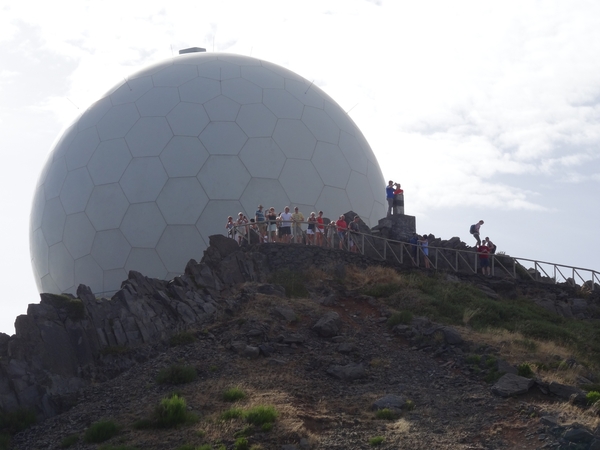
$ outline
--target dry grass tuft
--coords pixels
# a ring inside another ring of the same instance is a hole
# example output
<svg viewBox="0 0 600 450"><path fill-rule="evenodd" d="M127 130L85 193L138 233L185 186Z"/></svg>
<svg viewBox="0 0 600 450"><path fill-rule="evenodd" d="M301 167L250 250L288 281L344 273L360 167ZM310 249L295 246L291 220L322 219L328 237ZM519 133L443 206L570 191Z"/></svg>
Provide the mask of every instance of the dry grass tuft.
<svg viewBox="0 0 600 450"><path fill-rule="evenodd" d="M350 266L346 268L346 284L354 288L360 288L371 284L388 283L403 284L403 277L395 269L377 266L370 266L365 269L359 268L355 266Z"/></svg>
<svg viewBox="0 0 600 450"><path fill-rule="evenodd" d="M560 362L572 357L572 350L566 346L562 346L554 342L527 338L518 332L513 332L501 329L489 329L485 331L477 331L464 327L458 327L463 338L488 345L499 349L499 357L516 366L527 362L532 368L538 377L547 382L553 381L576 386L578 377L586 370L581 366L568 367Z"/></svg>

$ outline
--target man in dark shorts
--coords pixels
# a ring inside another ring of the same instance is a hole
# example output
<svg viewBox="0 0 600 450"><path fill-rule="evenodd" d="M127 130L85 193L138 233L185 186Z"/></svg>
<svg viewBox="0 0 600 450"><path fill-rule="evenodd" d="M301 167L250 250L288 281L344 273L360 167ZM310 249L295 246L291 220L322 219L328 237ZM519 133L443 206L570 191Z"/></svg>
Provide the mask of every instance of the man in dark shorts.
<svg viewBox="0 0 600 450"><path fill-rule="evenodd" d="M281 226L280 228L282 241L285 243L290 243L291 237L291 232L292 216L289 206L286 206L284 212L280 215L281 219Z"/></svg>

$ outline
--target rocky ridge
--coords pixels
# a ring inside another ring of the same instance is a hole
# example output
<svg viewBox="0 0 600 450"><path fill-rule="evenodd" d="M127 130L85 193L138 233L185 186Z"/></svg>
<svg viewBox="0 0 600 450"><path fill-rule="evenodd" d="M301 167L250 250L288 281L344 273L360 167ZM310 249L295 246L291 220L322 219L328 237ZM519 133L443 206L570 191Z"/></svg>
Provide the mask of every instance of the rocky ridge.
<svg viewBox="0 0 600 450"><path fill-rule="evenodd" d="M79 288L77 298L43 295L39 305L30 305L27 316L18 317L15 337L3 336L0 346L0 403L8 410L21 406L33 408L48 419L14 438L14 448L57 448L63 437L82 431L93 422L108 417L129 424L165 395L166 389L153 383L158 370L182 360L197 367L199 381L183 388L191 408L206 416L214 412L219 403L213 392L224 385L244 384L251 392L277 391L282 409L285 405L287 430L254 438L265 448L282 448L286 445L313 448L368 448L368 439L380 433L393 448L535 448L575 445L599 449L596 430L561 422L561 418L526 400L528 396L544 395L545 401L581 401L582 392L573 387L541 383L511 374L517 370L500 360L495 363L508 373L491 388L466 364L465 357L477 344L465 342L453 328L435 324L424 318L415 318L410 325L385 326L390 311L374 299L345 289L338 281L347 263L362 267L372 263L361 255L301 246L264 245L241 248L225 237L214 236L202 262L189 261L184 275L169 282L149 279L133 271L113 299L96 299L84 285ZM474 280L491 298L531 289L538 304L573 315L599 316L594 302L576 298L572 290L555 287L542 289L505 280ZM331 272L331 279L312 288L308 300L296 301L286 298L282 287L268 283L269 273L282 268L299 269L315 265ZM184 433L158 436L129 429L125 433L138 448L172 448L198 439ZM195 330L196 343L171 349L167 343L170 336L187 329ZM392 423L373 420L372 410L382 406L396 408L401 419ZM418 406L412 411L405 411L406 399ZM94 448L81 443L76 448ZM483 349L491 355L495 349Z"/></svg>

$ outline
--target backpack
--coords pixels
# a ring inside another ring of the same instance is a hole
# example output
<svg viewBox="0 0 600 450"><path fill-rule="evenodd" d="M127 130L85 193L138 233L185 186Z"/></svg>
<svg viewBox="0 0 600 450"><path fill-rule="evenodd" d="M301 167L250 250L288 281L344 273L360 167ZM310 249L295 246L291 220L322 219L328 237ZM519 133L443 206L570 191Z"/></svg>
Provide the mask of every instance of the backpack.
<svg viewBox="0 0 600 450"><path fill-rule="evenodd" d="M476 225L477 224L474 224L470 226L470 234L475 234L477 232Z"/></svg>

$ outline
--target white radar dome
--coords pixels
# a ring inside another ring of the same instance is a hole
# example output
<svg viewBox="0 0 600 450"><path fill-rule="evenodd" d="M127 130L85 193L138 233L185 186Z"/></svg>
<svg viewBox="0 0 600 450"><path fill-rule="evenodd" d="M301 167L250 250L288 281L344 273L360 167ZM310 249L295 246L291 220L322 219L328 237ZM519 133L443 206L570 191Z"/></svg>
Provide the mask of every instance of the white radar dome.
<svg viewBox="0 0 600 450"><path fill-rule="evenodd" d="M182 273L190 258L200 260L212 234L225 234L226 217L241 211L253 218L259 203L280 213L286 205L297 206L306 218L311 211L323 210L326 217L335 218L352 209L371 227L384 215L384 180L376 158L360 130L336 102L315 85L291 71L268 62L246 56L214 53L193 53L180 55L145 69L125 79L80 115L59 139L50 154L36 188L30 221L30 244L33 269L39 292L74 293L80 283L89 286L97 295L107 295L117 291L131 269L153 278L169 279Z"/></svg>

